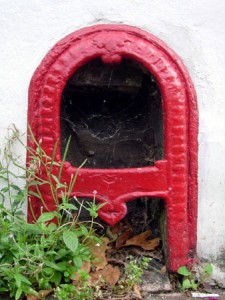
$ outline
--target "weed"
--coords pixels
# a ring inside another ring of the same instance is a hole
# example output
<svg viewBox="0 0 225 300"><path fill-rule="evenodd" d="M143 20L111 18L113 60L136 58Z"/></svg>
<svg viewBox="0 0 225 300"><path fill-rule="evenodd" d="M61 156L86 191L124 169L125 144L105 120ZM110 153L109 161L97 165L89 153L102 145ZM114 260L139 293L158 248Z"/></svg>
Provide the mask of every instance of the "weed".
<svg viewBox="0 0 225 300"><path fill-rule="evenodd" d="M56 289L55 296L56 296L58 300L74 300L72 299L81 300L92 300L94 299L93 288L89 285L87 281L83 281L82 285L83 286L78 288L71 284L60 284Z"/></svg>
<svg viewBox="0 0 225 300"><path fill-rule="evenodd" d="M119 282L119 286L115 288L118 290L119 289L121 293L125 293L131 291L134 287L142 282L141 278L145 269L147 269L150 261L151 261L151 259L146 257L136 259L132 256L129 256L127 260L129 260L128 261L125 267L123 279Z"/></svg>
<svg viewBox="0 0 225 300"><path fill-rule="evenodd" d="M186 266L183 266L178 269L177 273L182 276L182 290L190 289L193 290L197 290L200 284L201 285L212 273L213 269L211 264L209 263L202 268L201 272L197 275L193 272L189 271Z"/></svg>
<svg viewBox="0 0 225 300"><path fill-rule="evenodd" d="M57 141L51 157L48 156L41 146L41 142L36 141L31 131L32 148L27 148L24 144L16 127L9 128L11 134L7 138L6 147L2 150L3 157L0 163L0 178L2 186L0 190L0 293L8 293L17 300L25 296L31 296L35 299L43 299L48 293L52 293L60 300L83 300L100 299L103 293L100 284L95 286L91 284L89 272L84 269L84 264L94 265L95 260L93 247L104 242L95 234L94 227L95 219L98 215L98 211L103 205L95 202L96 192L93 192L93 202L80 202L72 194L78 173L72 175L68 183L62 182L61 175L70 141L69 140L60 164L55 159ZM141 277L149 262L150 258L138 258L128 257L123 277L115 288L124 294L132 289L141 282ZM19 162L19 158L13 153L14 142L19 142L26 150L29 156L29 163L26 169ZM55 205L55 211L49 210L41 192L43 185L47 186ZM35 223L28 224L23 213L23 208L27 200ZM40 214L33 208L33 203L29 200L32 195L39 199L40 207ZM90 216L90 221L82 222L79 218L82 209L86 210ZM18 179L26 180L22 189ZM16 168L16 172L12 171L12 165ZM44 172L45 176L41 176Z"/></svg>
<svg viewBox="0 0 225 300"><path fill-rule="evenodd" d="M90 223L84 225L79 219L79 213L84 206L76 200L75 204L71 204L71 192L75 183L77 174L71 177L69 184L60 181L64 161L66 157L65 153L61 164L55 161L55 150L51 158L46 154L31 132L31 138L35 146L35 150L26 148L31 160L27 169L18 163L18 157L13 154L13 145L16 140L23 144L17 130L14 126L11 130L12 136L7 139L6 146L3 150L3 158L0 165L0 178L3 184L0 193L0 292L8 292L17 300L24 295L33 295L40 298L43 293L55 291L58 299L89 299L90 289L84 278L82 287L73 287L72 282L84 262L93 260L90 247L102 241L94 234L93 222L101 205L97 205L94 200L87 208L92 218ZM40 200L42 214L37 218L33 211L32 203L29 202L30 208L36 223L28 224L25 219L22 209L30 195L34 195ZM48 185L56 207L56 211L49 211L39 188L42 184ZM28 178L25 185L22 189L17 183L18 174L13 173L10 168L11 164L23 171L21 178ZM44 180L39 176L40 170L44 170L47 176ZM59 170L57 177L52 171L56 166ZM70 211L78 212L74 215Z"/></svg>

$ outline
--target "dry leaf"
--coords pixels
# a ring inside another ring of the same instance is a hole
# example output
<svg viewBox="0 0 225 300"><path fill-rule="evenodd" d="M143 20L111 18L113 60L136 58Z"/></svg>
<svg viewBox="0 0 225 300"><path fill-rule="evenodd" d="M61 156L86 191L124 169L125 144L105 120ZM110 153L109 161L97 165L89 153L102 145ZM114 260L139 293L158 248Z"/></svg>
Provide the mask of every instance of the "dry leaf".
<svg viewBox="0 0 225 300"><path fill-rule="evenodd" d="M112 287L117 283L120 277L120 271L119 267L113 267L113 266L109 264L105 266L103 270L101 270L94 272L90 273L91 278L91 282L92 284L96 284L100 282L102 279L106 283Z"/></svg>
<svg viewBox="0 0 225 300"><path fill-rule="evenodd" d="M167 270L166 266L163 266L160 271L160 274L164 275L165 274Z"/></svg>
<svg viewBox="0 0 225 300"><path fill-rule="evenodd" d="M128 239L132 236L133 232L133 230L129 228L125 230L118 236L118 237L116 241L116 247L120 247L125 244Z"/></svg>
<svg viewBox="0 0 225 300"><path fill-rule="evenodd" d="M142 299L142 297L138 288L137 285L134 285L133 288L133 290L138 299Z"/></svg>
<svg viewBox="0 0 225 300"><path fill-rule="evenodd" d="M110 227L110 230L113 235L116 234L120 233L122 230L123 226L122 222L120 222L114 225L115 226Z"/></svg>
<svg viewBox="0 0 225 300"><path fill-rule="evenodd" d="M40 299L39 296L29 295L26 296L27 300L39 300Z"/></svg>
<svg viewBox="0 0 225 300"><path fill-rule="evenodd" d="M121 224L123 225L120 231L119 233L118 231L118 238L116 240L116 247L118 248L125 244L127 240L131 237L133 233L133 229L130 224L126 221L122 221Z"/></svg>
<svg viewBox="0 0 225 300"><path fill-rule="evenodd" d="M99 271L92 272L88 275L90 275L90 279L89 280L92 285L98 284L102 279L103 270L99 270Z"/></svg>
<svg viewBox="0 0 225 300"><path fill-rule="evenodd" d="M82 264L81 269L80 267L80 271L86 271L88 274L90 272L91 266L90 262L88 261L84 261Z"/></svg>
<svg viewBox="0 0 225 300"><path fill-rule="evenodd" d="M102 242L101 244L99 243L95 245L95 246L90 249L94 257L94 259L92 263L93 266L97 268L96 269L97 271L103 269L107 264L107 260L105 256L105 251L106 251L108 247L109 239L105 237L100 241Z"/></svg>
<svg viewBox="0 0 225 300"><path fill-rule="evenodd" d="M131 246L129 245L138 246L142 248L142 249L150 251L150 250L154 250L159 244L160 240L160 238L155 238L151 240L148 240L149 236L151 236L152 233L151 230L148 230L138 235L133 237L130 239L126 241L125 246Z"/></svg>
<svg viewBox="0 0 225 300"><path fill-rule="evenodd" d="M44 298L48 295L54 290L51 289L49 290L43 290L39 292L37 296L31 295L26 295L27 299L28 300L40 300Z"/></svg>
<svg viewBox="0 0 225 300"><path fill-rule="evenodd" d="M40 299L44 299L43 298L45 299L46 296L50 294L53 290L52 289L50 290L44 290L39 292L40 298Z"/></svg>
<svg viewBox="0 0 225 300"><path fill-rule="evenodd" d="M117 283L120 277L120 271L119 267L115 266L114 268L112 265L109 264L104 268L103 273L103 278L107 284L108 284L112 287Z"/></svg>

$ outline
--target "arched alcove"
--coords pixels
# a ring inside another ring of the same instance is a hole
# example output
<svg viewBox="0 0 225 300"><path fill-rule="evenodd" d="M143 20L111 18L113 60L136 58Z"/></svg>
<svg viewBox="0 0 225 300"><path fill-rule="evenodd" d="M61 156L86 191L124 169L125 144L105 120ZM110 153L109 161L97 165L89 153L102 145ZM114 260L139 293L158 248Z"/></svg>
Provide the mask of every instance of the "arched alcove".
<svg viewBox="0 0 225 300"><path fill-rule="evenodd" d="M151 165L124 166L100 168L83 167L79 172L75 188L72 193L77 196L91 198L95 189L97 192L96 197L98 201L106 203L99 213L100 217L109 224L114 224L123 218L127 213L126 202L141 197L157 197L164 200L166 207L166 221L168 253L168 265L170 269L176 271L179 266L188 264L192 259L196 246L197 190L197 149L198 115L195 91L188 73L181 60L172 50L159 39L148 33L136 28L124 25L97 25L74 32L58 42L43 60L32 77L29 92L28 120L36 140L42 140L42 146L47 154L51 156L56 141L62 141L63 130L60 119L62 108L62 96L69 82L82 67L96 60L106 65L110 66L123 64L125 60L130 61L146 70L154 79L160 91L161 99L164 154ZM77 165L67 160L63 168L62 177L65 182L69 181L72 174L77 171ZM40 187L49 209L54 210L54 204L46 188ZM36 216L40 215L40 204L37 198L31 197L32 205ZM56 160L61 161L60 143L59 142L56 152ZM28 146L34 147L32 141L28 140ZM28 212L29 221L32 221L32 214ZM150 138L150 134L146 136Z"/></svg>
<svg viewBox="0 0 225 300"><path fill-rule="evenodd" d="M96 59L79 68L71 77L68 81L62 93L60 108L60 125L61 157L65 149L68 140L71 135L70 147L68 151L67 160L74 166L79 167L86 159L85 168L98 168L102 169L143 167L154 165L155 160L163 159L163 128L161 95L156 81L149 71L134 61L130 60L124 59L118 64L105 64L100 59Z"/></svg>

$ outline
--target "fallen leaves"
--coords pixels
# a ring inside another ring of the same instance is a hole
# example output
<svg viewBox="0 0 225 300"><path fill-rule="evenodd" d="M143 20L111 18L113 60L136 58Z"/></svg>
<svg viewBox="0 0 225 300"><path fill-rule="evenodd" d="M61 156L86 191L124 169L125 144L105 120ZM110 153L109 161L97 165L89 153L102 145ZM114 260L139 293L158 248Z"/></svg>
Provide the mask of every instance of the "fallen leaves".
<svg viewBox="0 0 225 300"><path fill-rule="evenodd" d="M138 285L134 285L133 290L138 299L142 299L142 297L140 292L137 286Z"/></svg>
<svg viewBox="0 0 225 300"><path fill-rule="evenodd" d="M114 267L110 264L108 264L108 261L106 257L106 250L108 249L109 239L105 237L103 238L102 239L102 243L100 244L95 245L91 250L92 253L95 258L92 262L92 266L96 269L94 270L96 271L90 272L91 280L92 283L96 283L102 280L106 283L112 287L116 284L119 279L120 275L120 270L118 266Z"/></svg>
<svg viewBox="0 0 225 300"><path fill-rule="evenodd" d="M159 244L160 240L160 238L156 237L158 238L149 239L152 234L152 230L148 230L144 232L132 237L133 233L133 230L131 226L128 222L124 221L122 221L112 227L107 229L107 234L108 232L110 239L111 237L111 242L115 242L115 247L118 248L129 246L137 246L147 251L152 251L156 249Z"/></svg>
<svg viewBox="0 0 225 300"><path fill-rule="evenodd" d="M167 267L165 265L161 268L160 273L161 274L163 275L166 274L167 270Z"/></svg>
<svg viewBox="0 0 225 300"><path fill-rule="evenodd" d="M130 228L126 228L118 237L116 241L116 247L118 248L125 244L127 240L132 236L133 232L134 231Z"/></svg>
<svg viewBox="0 0 225 300"><path fill-rule="evenodd" d="M102 243L101 244L99 243L95 245L95 246L90 249L92 253L94 258L95 258L92 263L93 266L96 267L96 271L103 269L108 263L106 258L105 253L108 248L109 239L105 237L101 239Z"/></svg>
<svg viewBox="0 0 225 300"><path fill-rule="evenodd" d="M151 229L133 236L133 229L129 223L124 220L112 227L108 227L106 231L107 237L101 238L101 243L98 243L91 247L91 251L94 258L91 262L84 262L80 271L85 271L89 276L89 282L91 286L99 286L104 289L111 289L115 287L117 283L123 282L123 278L124 270L127 266L126 259L126 254L133 249L144 252L147 256L150 255L150 251L154 251L158 246L161 238L151 238L152 234ZM142 299L142 297L138 285L135 284L132 288L137 299ZM73 277L73 284L76 286L80 284L80 276L79 272ZM166 271L166 266L161 270L162 274ZM120 248L124 249L120 252L123 254L119 254ZM32 298L27 300L33 300Z"/></svg>
<svg viewBox="0 0 225 300"><path fill-rule="evenodd" d="M109 265L106 266L103 271L104 271L103 277L106 283L107 283L111 286L113 287L118 281L120 277L120 271L119 267L115 266L114 268L113 266L109 264Z"/></svg>
<svg viewBox="0 0 225 300"><path fill-rule="evenodd" d="M114 268L112 265L109 264L105 266L104 269L94 272L90 273L91 279L91 283L95 283L93 284L103 281L112 287L117 283L120 277L120 271L119 267L115 266Z"/></svg>
<svg viewBox="0 0 225 300"><path fill-rule="evenodd" d="M160 239L161 238L154 238L150 240L149 239L149 238L152 234L151 230L148 230L127 240L124 246L138 246L145 250L149 251L153 251L159 245Z"/></svg>
<svg viewBox="0 0 225 300"><path fill-rule="evenodd" d="M28 295L26 296L27 300L40 300L44 298L52 292L52 288L51 290L43 290L38 293L38 295L34 296L36 295Z"/></svg>

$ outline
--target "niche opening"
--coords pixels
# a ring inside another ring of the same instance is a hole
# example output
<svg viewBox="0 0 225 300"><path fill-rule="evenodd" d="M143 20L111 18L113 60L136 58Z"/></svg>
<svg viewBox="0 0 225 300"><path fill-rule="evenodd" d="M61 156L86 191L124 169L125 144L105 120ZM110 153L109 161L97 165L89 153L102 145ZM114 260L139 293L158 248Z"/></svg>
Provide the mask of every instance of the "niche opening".
<svg viewBox="0 0 225 300"><path fill-rule="evenodd" d="M154 165L154 160L163 159L163 129L161 95L155 79L148 70L139 64L128 59L123 59L119 65L106 65L100 59L96 59L79 68L71 77L68 81L62 94L61 101L60 123L61 155L64 151L69 136L71 136L71 142L68 153L67 159L72 165L77 167L82 164L85 159L88 159L84 167L93 168L126 168L150 166Z"/></svg>

